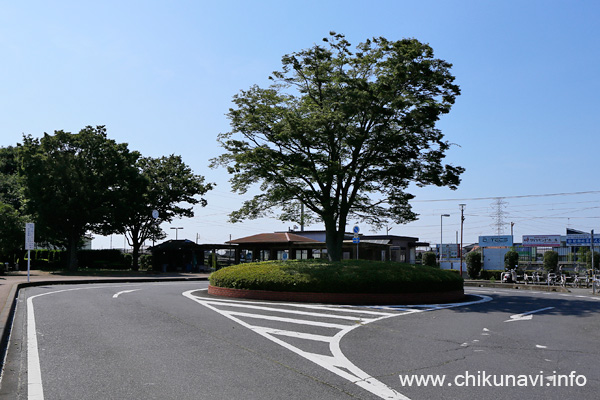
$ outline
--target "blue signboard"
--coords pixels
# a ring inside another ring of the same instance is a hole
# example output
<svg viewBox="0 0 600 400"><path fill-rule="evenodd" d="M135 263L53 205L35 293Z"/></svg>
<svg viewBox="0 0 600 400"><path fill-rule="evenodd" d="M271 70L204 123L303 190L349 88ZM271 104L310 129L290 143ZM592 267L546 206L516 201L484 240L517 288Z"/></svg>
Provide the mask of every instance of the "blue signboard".
<svg viewBox="0 0 600 400"><path fill-rule="evenodd" d="M360 243L360 237L354 237L353 239L353 243L357 243L356 244Z"/></svg>
<svg viewBox="0 0 600 400"><path fill-rule="evenodd" d="M578 234L580 235L567 235L566 240L566 246L591 246L591 234L582 234L584 235ZM594 245L600 244L600 235L594 235Z"/></svg>

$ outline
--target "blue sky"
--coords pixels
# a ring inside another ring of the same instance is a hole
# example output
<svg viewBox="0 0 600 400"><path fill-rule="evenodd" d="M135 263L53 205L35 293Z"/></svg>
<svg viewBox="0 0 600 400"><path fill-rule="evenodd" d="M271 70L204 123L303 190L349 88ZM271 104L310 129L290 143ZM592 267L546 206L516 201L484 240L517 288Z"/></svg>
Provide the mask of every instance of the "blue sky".
<svg viewBox="0 0 600 400"><path fill-rule="evenodd" d="M280 68L281 56L320 43L330 30L342 33L354 44L379 35L391 40L413 37L432 45L436 56L449 61L462 93L451 112L438 123L448 141L458 144L448 153L447 162L467 168L458 191L432 187L415 190L414 209L422 218L405 226L393 226L391 234L413 236L436 244L440 238L440 214L452 214L444 220L444 242L455 240L460 227L459 203L466 203L464 242L476 242L479 235L497 234L495 198L504 196L503 231L510 234L510 222L514 222L515 242L525 234L564 234L566 226L583 230L598 228L600 188L597 179L600 73L600 3L593 1L510 0L500 1L253 1L29 1L0 2L0 147L20 143L23 133L38 136L60 129L75 132L87 125L107 125L109 137L151 157L178 153L197 172L219 186L207 195L208 207L196 210L196 217L163 226L172 239L176 232L169 227L183 227L178 237L214 243L262 232L286 229L294 224L265 219L229 225L226 214L240 206L243 197L230 193L226 171L208 169L209 159L221 153L215 136L230 129L226 116L234 94L255 84L265 86L271 72ZM94 248L110 247L110 238L96 238ZM113 247L122 247L123 237L114 236ZM370 233L369 226L360 225L362 233Z"/></svg>

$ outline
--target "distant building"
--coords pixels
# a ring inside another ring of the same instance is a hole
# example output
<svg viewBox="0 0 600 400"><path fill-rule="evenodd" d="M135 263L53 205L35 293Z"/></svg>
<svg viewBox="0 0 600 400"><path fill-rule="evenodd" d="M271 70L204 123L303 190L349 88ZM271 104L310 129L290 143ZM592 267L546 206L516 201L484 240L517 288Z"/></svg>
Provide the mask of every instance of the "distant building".
<svg viewBox="0 0 600 400"><path fill-rule="evenodd" d="M227 243L236 245L236 259L241 262L250 261L326 258L327 254L325 239L325 231L293 231L288 232L263 233L233 240ZM418 242L418 238L389 235L361 235L358 245L353 242L353 233L346 233L342 249L342 259L352 259L357 258L371 260L386 261L390 260L409 263L414 263L416 259L416 247L429 244Z"/></svg>

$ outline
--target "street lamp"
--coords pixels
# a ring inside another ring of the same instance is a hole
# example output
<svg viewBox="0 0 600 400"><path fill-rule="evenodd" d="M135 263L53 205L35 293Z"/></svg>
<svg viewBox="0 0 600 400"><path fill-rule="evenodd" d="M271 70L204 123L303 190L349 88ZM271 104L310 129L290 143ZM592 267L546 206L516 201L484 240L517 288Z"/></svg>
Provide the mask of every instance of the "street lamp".
<svg viewBox="0 0 600 400"><path fill-rule="evenodd" d="M443 232L442 228L443 224L443 217L450 217L450 215L448 214L441 214L440 221L440 268L442 267L443 247L443 236L442 232Z"/></svg>
<svg viewBox="0 0 600 400"><path fill-rule="evenodd" d="M178 230L183 229L183 227L172 227L169 229L174 229L176 232L176 240L178 240Z"/></svg>

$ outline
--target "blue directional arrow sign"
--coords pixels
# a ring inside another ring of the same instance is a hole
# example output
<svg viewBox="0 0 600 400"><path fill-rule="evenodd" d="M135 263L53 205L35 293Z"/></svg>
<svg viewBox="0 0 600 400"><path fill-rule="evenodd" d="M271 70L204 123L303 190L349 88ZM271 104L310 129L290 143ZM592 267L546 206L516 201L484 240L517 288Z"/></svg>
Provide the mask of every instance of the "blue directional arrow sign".
<svg viewBox="0 0 600 400"><path fill-rule="evenodd" d="M354 237L353 239L353 243L357 244L360 243L360 237Z"/></svg>

